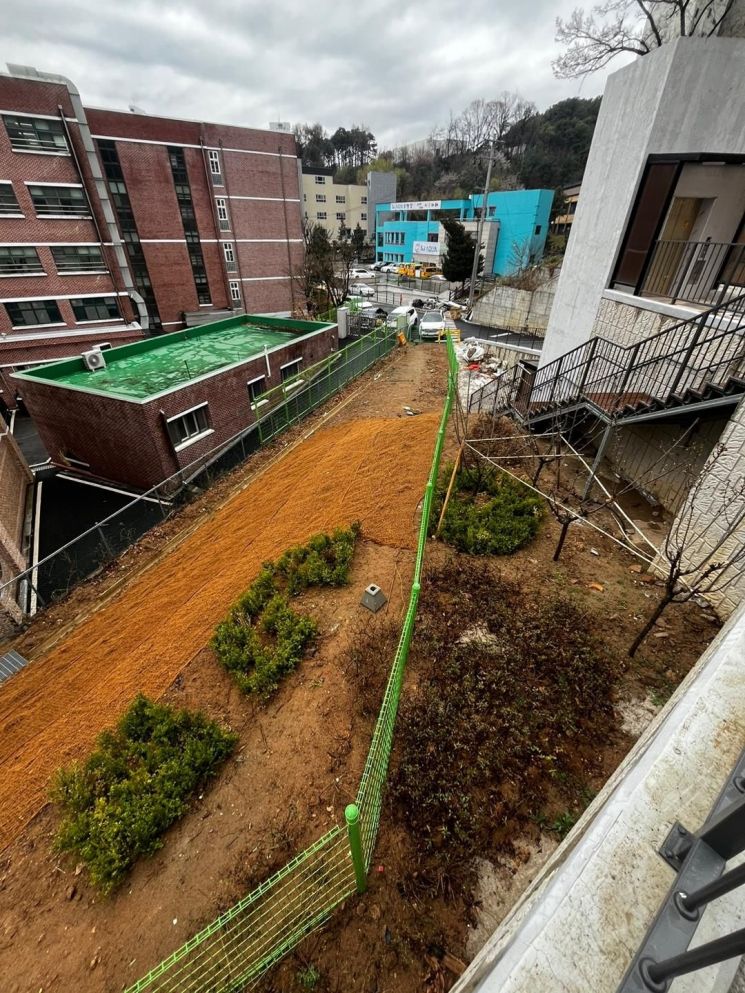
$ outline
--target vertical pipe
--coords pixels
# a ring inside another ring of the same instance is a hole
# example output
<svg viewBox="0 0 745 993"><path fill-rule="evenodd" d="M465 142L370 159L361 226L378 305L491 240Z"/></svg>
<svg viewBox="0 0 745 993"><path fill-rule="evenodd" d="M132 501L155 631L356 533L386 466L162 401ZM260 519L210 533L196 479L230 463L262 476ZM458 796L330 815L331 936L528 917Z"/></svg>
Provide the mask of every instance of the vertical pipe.
<svg viewBox="0 0 745 993"><path fill-rule="evenodd" d="M357 892L361 894L365 892L367 887L365 867L361 837L359 808L353 803L347 806L345 810L345 818L347 825L348 836L351 856L354 869Z"/></svg>

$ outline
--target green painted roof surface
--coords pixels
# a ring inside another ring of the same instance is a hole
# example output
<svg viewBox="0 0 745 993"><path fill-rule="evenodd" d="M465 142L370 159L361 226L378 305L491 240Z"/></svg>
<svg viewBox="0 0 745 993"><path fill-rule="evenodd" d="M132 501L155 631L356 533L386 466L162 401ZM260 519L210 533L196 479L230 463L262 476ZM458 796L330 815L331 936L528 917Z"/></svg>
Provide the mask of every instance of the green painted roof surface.
<svg viewBox="0 0 745 993"><path fill-rule="evenodd" d="M127 354L124 348L103 352L108 364L105 369L92 372L85 369L77 369L48 377L59 384L139 399L143 399L188 382L206 374L263 353L265 347L270 349L293 340L298 334L259 328L245 324L217 329L206 335L198 328L194 337L169 342L165 339L161 347Z"/></svg>

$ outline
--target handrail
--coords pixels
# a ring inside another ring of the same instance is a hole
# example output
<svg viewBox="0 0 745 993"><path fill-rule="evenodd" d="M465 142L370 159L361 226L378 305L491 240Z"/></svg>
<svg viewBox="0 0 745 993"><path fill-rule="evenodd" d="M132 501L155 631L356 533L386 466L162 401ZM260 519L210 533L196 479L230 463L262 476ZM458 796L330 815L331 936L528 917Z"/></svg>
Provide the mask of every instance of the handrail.
<svg viewBox="0 0 745 993"><path fill-rule="evenodd" d="M745 850L745 832L743 828L745 813L745 752L735 765L703 826L694 833L678 822L672 828L659 849L659 854L674 871L675 876L660 909L645 935L618 988L616 993L665 993L671 979L740 956L745 952L745 929L735 930L722 937L690 949L690 945L701 919L701 912L710 902L745 884L745 866L726 869L731 859Z"/></svg>
<svg viewBox="0 0 745 993"><path fill-rule="evenodd" d="M599 403L608 416L617 416L621 413L623 397L646 396L651 400L666 400L702 386L707 381L716 386L714 375L731 376L745 357L745 292L739 296L670 326L631 345L621 345L602 336L594 336L537 370L528 396L520 404L523 414L527 414L531 404L540 404L543 409L573 400ZM495 412L498 396L503 399L502 409L515 403L522 382L515 378L509 391L495 391Z"/></svg>

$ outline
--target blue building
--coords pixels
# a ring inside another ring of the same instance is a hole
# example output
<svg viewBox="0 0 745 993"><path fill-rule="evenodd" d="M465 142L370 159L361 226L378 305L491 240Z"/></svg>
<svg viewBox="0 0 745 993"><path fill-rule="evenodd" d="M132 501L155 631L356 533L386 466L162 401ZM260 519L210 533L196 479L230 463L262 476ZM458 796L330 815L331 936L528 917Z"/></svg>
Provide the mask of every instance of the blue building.
<svg viewBox="0 0 745 993"><path fill-rule="evenodd" d="M473 194L469 198L385 203L376 206L376 260L390 262L431 262L438 265L446 250L446 235L440 220L445 214L463 223L466 228L475 232L484 199L483 194ZM554 194L552 190L534 189L528 190L490 192L487 197L487 211L482 239L485 257L485 272L502 276L511 274L519 265L518 258L535 260L542 257L549 228L549 218Z"/></svg>

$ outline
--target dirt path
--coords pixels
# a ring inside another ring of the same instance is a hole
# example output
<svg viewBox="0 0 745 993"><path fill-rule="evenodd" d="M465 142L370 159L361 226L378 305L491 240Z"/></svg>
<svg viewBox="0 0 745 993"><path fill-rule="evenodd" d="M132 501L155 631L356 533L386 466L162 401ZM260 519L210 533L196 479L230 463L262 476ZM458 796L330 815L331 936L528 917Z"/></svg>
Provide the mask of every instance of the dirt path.
<svg viewBox="0 0 745 993"><path fill-rule="evenodd" d="M216 623L257 572L261 563L315 533L360 519L366 539L400 548L413 547L415 515L428 471L438 416L435 411L416 417L369 417L323 429L218 508L187 540L124 589L44 657L30 665L3 688L0 722L0 851L13 840L45 802L50 776L60 765L86 753L99 732L114 721L138 691L157 696L164 692L179 672L207 642ZM407 369L405 395L412 396L412 388L432 367L423 349L411 349L388 368L394 377Z"/></svg>

